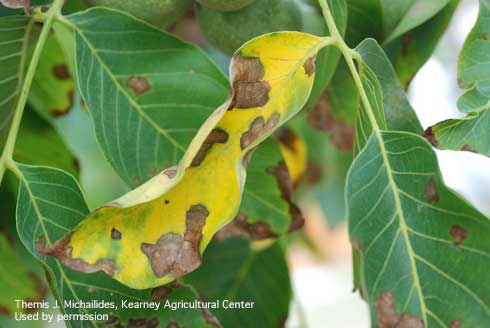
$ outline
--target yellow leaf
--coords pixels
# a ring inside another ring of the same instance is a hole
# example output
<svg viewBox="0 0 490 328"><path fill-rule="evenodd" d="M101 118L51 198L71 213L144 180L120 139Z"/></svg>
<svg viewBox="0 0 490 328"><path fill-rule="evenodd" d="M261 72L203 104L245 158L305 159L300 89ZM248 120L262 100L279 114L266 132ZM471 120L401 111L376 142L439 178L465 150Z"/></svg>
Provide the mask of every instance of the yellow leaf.
<svg viewBox="0 0 490 328"><path fill-rule="evenodd" d="M280 149L286 163L292 183L295 185L300 182L304 175L306 171L307 161L307 147L304 140L297 135L292 131L286 128L284 137L279 131L279 137L281 142L279 143Z"/></svg>
<svg viewBox="0 0 490 328"><path fill-rule="evenodd" d="M301 109L308 97L314 80L314 59L319 49L328 44L325 39L297 32L280 32L265 35L252 40L239 49L232 59L230 72L233 94L205 123L178 165L168 169L145 184L112 203L93 212L73 231L47 249L40 249L44 254L55 256L68 267L84 272L104 271L115 279L132 288L141 289L159 286L192 271L200 265L202 253L216 232L234 218L238 209L246 176L246 165L255 146Z"/></svg>

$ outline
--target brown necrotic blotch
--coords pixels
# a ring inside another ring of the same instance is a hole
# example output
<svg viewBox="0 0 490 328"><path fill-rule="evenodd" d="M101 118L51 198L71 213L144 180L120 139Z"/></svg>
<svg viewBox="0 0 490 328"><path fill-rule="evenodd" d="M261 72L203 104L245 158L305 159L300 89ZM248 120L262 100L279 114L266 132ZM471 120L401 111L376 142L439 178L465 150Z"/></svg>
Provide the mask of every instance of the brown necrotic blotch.
<svg viewBox="0 0 490 328"><path fill-rule="evenodd" d="M144 77L132 76L127 79L126 83L129 88L132 89L133 93L137 96L140 96L147 92L150 88L150 86L148 82Z"/></svg>
<svg viewBox="0 0 490 328"><path fill-rule="evenodd" d="M115 264L113 260L109 259L99 259L93 264L88 263L81 259L76 259L72 258L72 248L67 246L71 238L71 234L68 234L48 247L45 246L46 241L42 236L36 244L37 251L42 255L55 257L63 264L77 271L88 273L92 273L100 271L104 271L107 275L113 276L115 271Z"/></svg>
<svg viewBox="0 0 490 328"><path fill-rule="evenodd" d="M455 245L458 246L466 239L468 235L467 230L456 224L457 225L453 225L450 230L450 234L453 240Z"/></svg>
<svg viewBox="0 0 490 328"><path fill-rule="evenodd" d="M141 247L142 252L148 256L153 270L157 277L162 277L169 274L177 278L196 269L201 263L200 245L202 238L202 229L209 214L208 210L202 205L198 204L190 207L186 214L186 229L184 237L176 233L169 233L162 235L155 244L143 243Z"/></svg>
<svg viewBox="0 0 490 328"><path fill-rule="evenodd" d="M115 228L112 228L111 233L111 239L116 240L120 240L122 236L121 232Z"/></svg>
<svg viewBox="0 0 490 328"><path fill-rule="evenodd" d="M392 294L388 292L383 292L378 297L375 302L375 307L378 319L378 328L392 328L396 327L401 328L424 328L424 323L422 319L414 315L406 313L398 313L396 309L396 300Z"/></svg>
<svg viewBox="0 0 490 328"><path fill-rule="evenodd" d="M347 124L343 119L336 117L332 109L332 107L326 95L325 94L320 97L317 103L307 115L307 120L310 125L315 128L323 131L329 134L331 140L338 150L343 151L352 151L354 143L354 128Z"/></svg>
<svg viewBox="0 0 490 328"><path fill-rule="evenodd" d="M279 122L280 117L279 113L273 113L266 122L262 116L255 118L251 123L248 131L243 134L240 140L240 145L242 150L246 148L253 143L262 136L273 129Z"/></svg>
<svg viewBox="0 0 490 328"><path fill-rule="evenodd" d="M173 290L172 288L165 286L161 286L154 288L151 292L150 299L153 301L159 301L165 299L170 295Z"/></svg>
<svg viewBox="0 0 490 328"><path fill-rule="evenodd" d="M222 129L218 128L214 128L210 133L205 140L201 146L201 147L195 156L190 166L196 167L201 164L210 148L216 143L223 144L227 142L228 138L228 133Z"/></svg>
<svg viewBox="0 0 490 328"><path fill-rule="evenodd" d="M432 127L430 127L426 129L422 135L433 147L438 147L438 142L435 135Z"/></svg>
<svg viewBox="0 0 490 328"><path fill-rule="evenodd" d="M432 178L431 178L428 183L425 189L425 193L427 201L430 203L436 202L439 201L439 198L437 185L434 179Z"/></svg>
<svg viewBox="0 0 490 328"><path fill-rule="evenodd" d="M175 177L178 171L178 167L177 164L166 169L161 173L165 175L169 178L170 179L171 179Z"/></svg>
<svg viewBox="0 0 490 328"><path fill-rule="evenodd" d="M249 219L247 215L243 213L238 213L232 222L231 222L217 232L215 236L215 240L223 240L235 237L244 237L253 240L260 240L273 237L277 237L277 235L272 229L269 223L260 221L249 223ZM304 225L304 218L300 210L292 201L293 184L290 177L288 169L284 161L280 161L278 166L267 168L267 172L275 176L281 194L281 198L289 204L289 213L291 217L291 221L288 232L296 231Z"/></svg>
<svg viewBox="0 0 490 328"><path fill-rule="evenodd" d="M269 100L269 96L270 86L268 82L263 80L264 74L264 69L259 58L248 58L237 54L233 56L233 61L231 74L233 93L230 108L246 109L248 108L263 107Z"/></svg>
<svg viewBox="0 0 490 328"><path fill-rule="evenodd" d="M54 75L56 79L63 80L67 80L71 78L71 77L70 73L66 64L61 64L53 67L53 75Z"/></svg>
<svg viewBox="0 0 490 328"><path fill-rule="evenodd" d="M304 70L305 70L305 74L309 77L314 74L314 73L316 69L315 61L315 57L311 57L307 60L306 60L303 66Z"/></svg>
<svg viewBox="0 0 490 328"><path fill-rule="evenodd" d="M449 327L447 328L461 328L463 323L463 320L461 319L456 319L452 321L451 320Z"/></svg>

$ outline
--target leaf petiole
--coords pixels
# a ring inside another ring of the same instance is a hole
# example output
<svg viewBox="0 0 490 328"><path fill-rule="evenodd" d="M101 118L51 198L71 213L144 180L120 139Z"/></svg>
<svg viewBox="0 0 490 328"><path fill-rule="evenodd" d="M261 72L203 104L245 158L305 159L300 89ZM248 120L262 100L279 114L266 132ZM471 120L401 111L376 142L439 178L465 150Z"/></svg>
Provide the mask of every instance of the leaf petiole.
<svg viewBox="0 0 490 328"><path fill-rule="evenodd" d="M29 92L38 64L39 60L41 54L52 26L55 17L60 15L64 0L55 0L46 14L43 27L33 53L32 58L26 73L15 109L13 118L10 127L5 146L2 154L0 158L0 183L1 183L6 170L8 168L17 173L15 162L13 160L13 154L16 142L18 132ZM39 20L39 17L35 13L34 20Z"/></svg>
<svg viewBox="0 0 490 328"><path fill-rule="evenodd" d="M362 83L360 75L356 67L354 60L360 60L360 56L355 50L350 48L345 42L337 28L332 14L326 0L318 0L321 7L324 18L335 44L342 53L350 70L356 86L359 92L361 99L373 128L376 134L379 134L380 130L367 95Z"/></svg>

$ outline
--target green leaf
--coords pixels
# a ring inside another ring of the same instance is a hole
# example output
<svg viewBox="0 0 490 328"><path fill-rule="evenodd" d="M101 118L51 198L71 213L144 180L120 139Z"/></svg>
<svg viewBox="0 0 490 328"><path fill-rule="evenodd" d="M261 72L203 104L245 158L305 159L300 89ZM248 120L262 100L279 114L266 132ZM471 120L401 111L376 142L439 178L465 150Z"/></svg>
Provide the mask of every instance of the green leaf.
<svg viewBox="0 0 490 328"><path fill-rule="evenodd" d="M352 161L352 135L350 137L350 150L344 149L339 150L339 145L330 140L334 138L326 138L325 131L311 128L304 116L300 116L292 123L297 128L298 132L306 144L308 161L308 169L306 173L304 184L297 194L300 199L312 200L318 203L323 211L327 221L330 225L334 226L346 220L346 215L344 197L344 188L347 171ZM346 138L342 133L337 139ZM343 125L338 128L346 130ZM352 127L349 134L353 134Z"/></svg>
<svg viewBox="0 0 490 328"><path fill-rule="evenodd" d="M65 115L73 108L75 90L74 89L75 85L69 65L63 49L54 33L48 36L40 57L29 95L29 103L39 113L48 120Z"/></svg>
<svg viewBox="0 0 490 328"><path fill-rule="evenodd" d="M248 242L242 239L230 239L225 241L212 243L206 251L206 257L201 267L193 273L185 277L185 281L191 283L196 289L204 300L209 301L216 300L220 301L227 300L233 302L237 301L254 302L254 307L247 309L237 309L233 310L221 308L213 311L216 316L224 327L265 328L282 326L288 314L289 304L292 294L290 284L288 269L283 250L277 242L265 249L259 250L252 250Z"/></svg>
<svg viewBox="0 0 490 328"><path fill-rule="evenodd" d="M369 66L376 76L382 90L382 94L384 113L386 120L387 127L391 130L418 133L422 133L422 127L415 113L407 99L404 91L388 58L383 50L374 39L367 39L360 44L356 49L361 56L364 63Z"/></svg>
<svg viewBox="0 0 490 328"><path fill-rule="evenodd" d="M461 320L463 325L469 327L484 326L490 321L490 243L488 237L490 233L490 221L459 196L446 187L440 174L435 154L429 144L419 136L404 132L381 132L371 137L365 148L354 161L348 176L346 197L349 211L349 233L354 248L361 258L361 279L364 297L370 304L373 326L398 326L425 327L450 326Z"/></svg>
<svg viewBox="0 0 490 328"><path fill-rule="evenodd" d="M328 87L325 94L328 102L330 104L333 115L344 122L348 125L353 126L356 118L356 113L360 103L359 96L354 82L345 61L341 61L336 70L331 82Z"/></svg>
<svg viewBox="0 0 490 328"><path fill-rule="evenodd" d="M0 18L0 149L4 146L5 141L13 114L15 106L20 90L28 45L28 42L32 26L32 22L29 17L19 16L7 16Z"/></svg>
<svg viewBox="0 0 490 328"><path fill-rule="evenodd" d="M436 147L443 150L458 150L476 152L490 157L490 138L488 135L488 127L490 123L490 110L484 110L483 112L471 113L462 119L452 119L441 122L427 129L423 136Z"/></svg>
<svg viewBox="0 0 490 328"><path fill-rule="evenodd" d="M362 61L358 62L359 66L360 76L363 88L366 92L367 97L376 120L381 128L386 130L387 124L382 100L383 98L383 91L381 85L372 69L367 64ZM367 114L367 110L361 101L357 113L355 131L355 153L359 153L366 143L370 136L373 130L371 123Z"/></svg>
<svg viewBox="0 0 490 328"><path fill-rule="evenodd" d="M72 154L65 144L63 140L57 132L49 123L45 121L28 107L24 113L22 122L18 134L18 140L14 152L14 159L20 162L33 165L42 165L54 167L62 169L76 176L79 174L79 165L78 161Z"/></svg>
<svg viewBox="0 0 490 328"><path fill-rule="evenodd" d="M196 47L181 41L176 38L121 12L100 8L95 8L68 17L75 29L78 73L78 80L83 97L88 107L94 122L97 138L106 157L125 182L132 186L141 184L162 170L177 163L195 135L208 116L226 99L229 89L226 78L204 53Z"/></svg>
<svg viewBox="0 0 490 328"><path fill-rule="evenodd" d="M366 38L375 38L379 43L387 44L398 38L407 32L423 24L440 12L452 0L392 0L388 1L376 0L346 0L348 5L349 18L347 30L347 40L350 45L356 45Z"/></svg>
<svg viewBox="0 0 490 328"><path fill-rule="evenodd" d="M408 31L420 25L430 19L444 8L451 0L403 0L389 1L384 2L384 6L385 18L388 19L393 13L398 14L403 11L403 17L397 17L396 25L388 24L385 25L385 31L389 31L388 35L385 42L388 43L404 34Z"/></svg>
<svg viewBox="0 0 490 328"><path fill-rule="evenodd" d="M75 271L63 266L53 258L41 255L38 250L50 245L76 226L89 212L79 186L73 177L60 170L44 167L38 167L18 164L20 183L20 188L17 209L17 230L25 247L38 259L43 263L51 280L51 288L58 301L80 301L89 302L95 300L114 301L118 308L93 308L77 309L73 307L62 307L63 313L74 315L111 314L111 320L126 324L132 319L157 319L164 328L171 322L176 322L187 327L204 327L208 325L201 311L191 309L176 312L169 309L163 309L159 311L138 309L129 309L121 307L121 301L126 300L131 301L151 301L152 290L136 290L128 288L101 273L85 274ZM169 301L188 300L194 300L196 296L194 292L186 287L172 289L169 297ZM70 327L95 327L101 324L95 320L82 320L76 317L65 320Z"/></svg>
<svg viewBox="0 0 490 328"><path fill-rule="evenodd" d="M39 301L44 298L43 284L39 278L27 268L27 267L15 253L5 234L0 233L0 284L2 287L2 291L0 294L0 314L12 314L19 311L14 300Z"/></svg>
<svg viewBox="0 0 490 328"><path fill-rule="evenodd" d="M447 26L459 0L438 0L434 1L416 0L401 0L385 1L375 0L371 1L359 0L347 0L349 12L349 17L346 36L346 41L352 48L367 38L373 38L383 45L393 63L402 83L406 88L415 74L431 55Z"/></svg>
<svg viewBox="0 0 490 328"><path fill-rule="evenodd" d="M490 50L490 35L489 31L490 25L490 1L486 0L479 0L480 6L478 20L467 38L460 54L458 66L458 80L461 86L467 90L458 101L458 106L459 110L465 113L487 109L490 105L490 82L487 77L490 70L490 64L488 61L488 54Z"/></svg>
<svg viewBox="0 0 490 328"><path fill-rule="evenodd" d="M490 15L490 1L482 0L480 4L479 18L466 40L459 58L458 75L461 85L467 89L458 101L458 107L461 112L468 113L463 119L454 119L441 122L427 129L424 135L434 146L443 149L473 151L490 156L490 139L487 128L490 123L490 84L487 77L490 66L488 62L490 47L489 19Z"/></svg>
<svg viewBox="0 0 490 328"><path fill-rule="evenodd" d="M269 138L262 144L258 148L254 153L247 171L247 179L245 183L243 196L240 206L239 213L245 214L248 218L248 222L252 223L261 222L267 223L270 227L271 231L277 234L283 234L287 232L291 223L291 216L289 212L289 203L281 197L281 192L278 187L278 180L282 178L277 176L274 173L281 169L285 169L287 176L284 178L289 180L290 185L291 182L281 151L277 142Z"/></svg>
<svg viewBox="0 0 490 328"><path fill-rule="evenodd" d="M368 1L364 0L346 0L348 7L348 11L349 15L345 38L347 43L352 47L354 47L366 38L370 37L378 40L379 41L383 40L384 35L383 18L383 13L381 3L381 1L377 0Z"/></svg>
<svg viewBox="0 0 490 328"><path fill-rule="evenodd" d="M429 20L421 25L406 33L402 36L384 46L386 52L390 58L401 82L401 83L406 90L417 72L426 62L431 56L449 24L454 12L460 1L458 0L452 0L445 8Z"/></svg>
<svg viewBox="0 0 490 328"><path fill-rule="evenodd" d="M66 265L84 272L103 270L115 279L131 287L140 289L158 286L167 283L196 269L201 261L201 254L217 231L232 220L238 211L244 184L248 156L252 150L301 109L306 102L314 80L313 59L319 49L329 44L331 38L324 39L298 32L282 32L264 35L245 44L233 58L231 66L234 94L210 116L178 166L163 172L144 185L132 191L115 201L94 211L76 228L57 244L50 249L53 256L57 257ZM115 244L111 232L115 228L123 237ZM162 261L159 252L163 252L175 260L171 262ZM248 97L251 85L257 93L258 97ZM83 267L76 265L81 259L88 264ZM97 265L98 260L111 265L106 267ZM71 253L67 256L60 256L69 248ZM187 249L180 254L181 246ZM209 192L209 186L213 187L214 192ZM257 79L251 84L249 79Z"/></svg>
<svg viewBox="0 0 490 328"><path fill-rule="evenodd" d="M335 72L335 70L340 58L340 51L335 47L328 47L319 51L315 63L317 68L315 81L310 96L306 105L309 108L313 107L317 102L321 95L329 84ZM329 4L335 19L337 27L341 33L345 33L347 22L347 6L345 0L329 0ZM327 27L325 25L324 32L320 36L331 35Z"/></svg>
<svg viewBox="0 0 490 328"><path fill-rule="evenodd" d="M247 169L247 177L239 210L233 221L219 230L217 238L222 239L227 239L231 237L245 237L252 240L259 240L279 236L298 229L302 226L304 221L301 211L293 202L293 188L305 174L306 164L306 150L304 142L290 128L282 128L272 137L267 139L254 151Z"/></svg>

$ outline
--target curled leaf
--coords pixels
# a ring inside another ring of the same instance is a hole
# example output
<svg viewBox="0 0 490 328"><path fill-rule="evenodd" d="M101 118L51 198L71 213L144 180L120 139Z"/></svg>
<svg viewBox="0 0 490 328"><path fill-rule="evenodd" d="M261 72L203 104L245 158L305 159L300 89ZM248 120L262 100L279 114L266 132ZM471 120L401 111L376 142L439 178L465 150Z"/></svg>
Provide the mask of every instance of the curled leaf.
<svg viewBox="0 0 490 328"><path fill-rule="evenodd" d="M232 96L210 116L191 143L179 166L165 170L161 174L117 201L93 212L75 229L65 236L65 240L42 251L55 256L66 265L77 270L86 271L102 270L127 286L138 289L154 287L166 283L195 269L201 262L201 254L217 230L233 219L238 209L246 177L245 162L252 150L275 130L303 107L310 93L315 75L311 65L319 49L325 45L324 39L297 32L283 32L264 35L247 43L233 56L230 68L231 74ZM118 231L117 238L113 238L113 229Z"/></svg>

